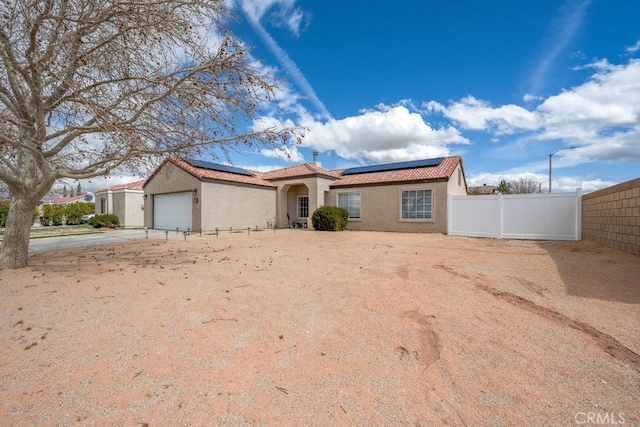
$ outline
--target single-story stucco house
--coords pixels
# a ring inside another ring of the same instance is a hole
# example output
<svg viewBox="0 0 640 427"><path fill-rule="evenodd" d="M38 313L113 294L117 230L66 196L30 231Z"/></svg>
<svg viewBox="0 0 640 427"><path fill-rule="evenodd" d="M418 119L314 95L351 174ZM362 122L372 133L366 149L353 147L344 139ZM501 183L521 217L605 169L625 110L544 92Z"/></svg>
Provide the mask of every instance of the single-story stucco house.
<svg viewBox="0 0 640 427"><path fill-rule="evenodd" d="M316 208L326 205L340 206L350 211L348 229L377 231L436 232L447 233L447 195L467 195L467 186L461 157L455 156L361 167L342 170L325 170L314 154L314 161L268 172L259 172L197 160L169 157L163 161L144 184L144 226L153 229L191 231L272 226L312 228L311 217Z"/></svg>
<svg viewBox="0 0 640 427"><path fill-rule="evenodd" d="M139 228L143 227L144 221L144 197L143 184L147 180L143 179L134 182L116 185L100 189L94 192L95 200L95 214L113 214L117 216L121 227L130 228Z"/></svg>
<svg viewBox="0 0 640 427"><path fill-rule="evenodd" d="M65 205L74 203L78 202L83 203L90 203L94 201L94 195L90 193L83 193L78 195L72 196L62 196L52 199L40 201L40 205L47 204L60 204Z"/></svg>

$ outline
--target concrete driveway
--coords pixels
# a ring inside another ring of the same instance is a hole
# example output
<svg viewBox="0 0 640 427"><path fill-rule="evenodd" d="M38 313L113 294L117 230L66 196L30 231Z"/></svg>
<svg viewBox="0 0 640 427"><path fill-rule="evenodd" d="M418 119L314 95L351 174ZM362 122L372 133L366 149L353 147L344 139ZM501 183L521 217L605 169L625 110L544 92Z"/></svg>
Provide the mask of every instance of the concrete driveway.
<svg viewBox="0 0 640 427"><path fill-rule="evenodd" d="M43 237L34 239L32 238L29 245L29 253L35 252L77 247L99 245L147 238L145 232L146 231L139 229L133 230L116 230L91 234ZM157 230L149 230L149 238L160 239L165 239L165 232ZM169 240L184 239L182 233L169 232Z"/></svg>
<svg viewBox="0 0 640 427"><path fill-rule="evenodd" d="M43 251L106 244L142 239L146 239L147 235L143 229L130 229L128 230L117 230L101 231L90 234L78 234L59 236L53 236L42 237L32 234L29 246L29 253ZM185 237L183 232L176 233L175 231L153 230L148 230L148 238L158 240L183 241ZM219 238L225 238L247 236L246 230L235 230L232 234L229 231L221 232ZM187 236L187 241L211 238L215 238L211 232L201 236L198 232ZM289 233L295 231L292 229L278 229L276 233Z"/></svg>

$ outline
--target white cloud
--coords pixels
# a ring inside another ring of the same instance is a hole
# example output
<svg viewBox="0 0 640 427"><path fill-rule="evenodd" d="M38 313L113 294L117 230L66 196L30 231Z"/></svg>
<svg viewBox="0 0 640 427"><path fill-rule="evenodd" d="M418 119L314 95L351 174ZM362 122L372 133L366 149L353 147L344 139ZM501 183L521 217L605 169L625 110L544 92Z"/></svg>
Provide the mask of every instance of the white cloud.
<svg viewBox="0 0 640 427"><path fill-rule="evenodd" d="M553 192L567 192L574 191L578 188L582 188L583 194L612 186L618 183L613 181L606 181L599 179L593 179L581 177L570 176L566 177L562 177L554 178L553 183Z"/></svg>
<svg viewBox="0 0 640 427"><path fill-rule="evenodd" d="M382 106L377 110L369 110L360 115L324 122L319 122L308 116L299 123L309 129L302 145L312 147L322 152L333 150L341 157L347 159L355 159L362 158L377 162L391 162L443 156L449 155L448 144L467 144L469 141L461 135L457 129L450 127L435 129L425 122L423 116L403 106L388 107Z"/></svg>
<svg viewBox="0 0 640 427"><path fill-rule="evenodd" d="M464 128L474 130L489 130L498 135L514 133L517 130L533 130L539 127L539 118L536 114L529 111L524 108L513 104L501 106L496 108L491 106L487 101L479 100L471 96L467 96L458 102L452 102L447 107L434 101L425 104L427 110L441 113Z"/></svg>
<svg viewBox="0 0 640 427"><path fill-rule="evenodd" d="M262 165L260 166L236 166L246 170L253 171L263 172L267 172L283 168L283 166L277 165Z"/></svg>
<svg viewBox="0 0 640 427"><path fill-rule="evenodd" d="M633 54L639 50L640 50L640 40L638 40L635 44L626 48L625 51L629 54Z"/></svg>
<svg viewBox="0 0 640 427"><path fill-rule="evenodd" d="M240 5L243 10L249 19L254 21L259 22L265 19L271 24L275 26L288 28L294 35L298 36L303 29L303 27L309 19L309 14L296 6L297 0L239 0Z"/></svg>
<svg viewBox="0 0 640 427"><path fill-rule="evenodd" d="M445 105L432 101L425 105L431 113L440 113L464 129L487 132L495 136L518 133L530 135L529 140L559 140L568 146L576 144L579 148L566 155L576 159L576 163L606 160L619 161L640 161L640 65L640 60L632 59L627 64L614 65L604 60L588 65L594 70L593 75L584 83L547 98L532 111L513 104L494 107L487 102L470 96Z"/></svg>
<svg viewBox="0 0 640 427"><path fill-rule="evenodd" d="M272 149L261 149L260 152L263 156L271 158L277 158L297 163L304 162L304 157L299 151L296 145L285 145Z"/></svg>
<svg viewBox="0 0 640 427"><path fill-rule="evenodd" d="M100 177L89 179L85 179L79 180L81 186L82 192L90 192L92 193L100 189L117 185L125 184L141 180L142 179L148 177L148 174L142 177L139 175L126 174L115 172L114 174L107 177ZM68 189L71 188L76 189L78 181L70 180L60 180L59 183L64 185L66 183Z"/></svg>
<svg viewBox="0 0 640 427"><path fill-rule="evenodd" d="M501 180L509 182L517 181L521 178L537 182L542 192L548 192L548 175L539 173L512 173L507 172L503 173L483 173L467 175L467 184L470 186L476 186L489 185L498 186ZM574 192L578 188L582 188L583 193L591 192L617 184L617 182L594 179L592 177L572 176L559 176L553 178L552 188L554 193L561 192Z"/></svg>
<svg viewBox="0 0 640 427"><path fill-rule="evenodd" d="M599 61L591 65L596 71L589 81L579 86L548 98L538 107L538 111L543 115L546 128L557 125L579 124L594 129L640 124L640 60L633 60L625 65L613 65L605 61Z"/></svg>
<svg viewBox="0 0 640 427"><path fill-rule="evenodd" d="M523 100L526 102L536 101L544 99L544 97L540 96L536 96L528 93L523 96Z"/></svg>

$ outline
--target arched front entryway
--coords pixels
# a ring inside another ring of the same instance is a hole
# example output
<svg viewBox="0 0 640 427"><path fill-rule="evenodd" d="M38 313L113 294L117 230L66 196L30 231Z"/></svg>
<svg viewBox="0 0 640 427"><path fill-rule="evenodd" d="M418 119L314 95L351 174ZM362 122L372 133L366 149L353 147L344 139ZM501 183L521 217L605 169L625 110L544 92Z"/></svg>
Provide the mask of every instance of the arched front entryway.
<svg viewBox="0 0 640 427"><path fill-rule="evenodd" d="M278 193L277 226L281 228L288 227L311 227L311 216L315 207L310 203L309 194L309 189L305 183L301 182L297 183L292 183L284 184Z"/></svg>

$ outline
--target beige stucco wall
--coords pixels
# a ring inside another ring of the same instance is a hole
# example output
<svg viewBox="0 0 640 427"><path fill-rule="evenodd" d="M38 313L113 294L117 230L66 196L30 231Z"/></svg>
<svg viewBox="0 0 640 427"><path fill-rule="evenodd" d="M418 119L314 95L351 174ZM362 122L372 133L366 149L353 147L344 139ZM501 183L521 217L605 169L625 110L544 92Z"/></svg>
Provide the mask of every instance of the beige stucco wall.
<svg viewBox="0 0 640 427"><path fill-rule="evenodd" d="M95 208L94 210L95 214L109 214L113 213L113 194L108 191L97 193L94 195L95 201ZM102 204L102 200L105 200L105 208L103 213L101 209Z"/></svg>
<svg viewBox="0 0 640 427"><path fill-rule="evenodd" d="M447 195L467 195L467 190L461 166L458 164L448 181L370 186L331 189L327 199L327 204L337 206L337 194L342 193L359 192L361 196L361 219L350 219L347 228L353 230L389 231L406 232L432 232L447 233ZM432 189L432 220L401 220L401 194L403 190L412 190L415 189Z"/></svg>
<svg viewBox="0 0 640 427"><path fill-rule="evenodd" d="M202 230L227 229L231 227L235 229L244 229L257 227L262 228L267 227L267 221L272 221L276 214L276 189L263 187L217 182L204 182L202 186L202 194L200 198L202 213Z"/></svg>
<svg viewBox="0 0 640 427"><path fill-rule="evenodd" d="M460 164L458 164L455 169L449 180L448 185L448 195L467 195L467 189L463 172Z"/></svg>
<svg viewBox="0 0 640 427"><path fill-rule="evenodd" d="M94 212L96 215L104 213L110 213L106 210L108 210L108 194L106 193L96 193L95 196L95 207ZM102 199L107 200L105 207L105 212L102 212L101 207L101 202Z"/></svg>
<svg viewBox="0 0 640 427"><path fill-rule="evenodd" d="M162 194L173 193L197 190L197 197L200 198L201 190L201 183L199 179L188 173L168 161L153 177L146 185L144 189L144 194L148 196L144 201L144 227L153 228L153 220L154 216L153 207L153 197L157 194ZM199 205L194 204L192 224L194 230L200 229L200 225L201 219Z"/></svg>
<svg viewBox="0 0 640 427"><path fill-rule="evenodd" d="M120 225L126 228L138 228L143 226L144 222L144 215L143 204L144 206L143 192L135 190L117 190L113 192L113 213L119 217Z"/></svg>
<svg viewBox="0 0 640 427"><path fill-rule="evenodd" d="M122 189L113 191L109 190L95 194L95 214L115 214L118 218L121 226L127 228L138 228L143 226L144 222L144 214L143 207L144 201L143 196L143 192L139 190L130 190ZM101 200L106 200L105 212L101 212Z"/></svg>
<svg viewBox="0 0 640 427"><path fill-rule="evenodd" d="M287 212L290 216L290 220L293 222L306 222L308 218L302 218L298 216L298 197L303 196L309 196L309 188L305 185L295 185L290 188L287 193ZM309 214L310 216L312 213L311 208Z"/></svg>
<svg viewBox="0 0 640 427"><path fill-rule="evenodd" d="M331 189L329 197L332 205L337 205L337 196L341 193L359 192L361 199L361 219L350 219L347 228L352 230L415 232L436 232L447 233L447 182L430 182L425 183L394 185L387 185ZM403 190L412 190L415 189L432 189L432 220L401 220L401 194Z"/></svg>

